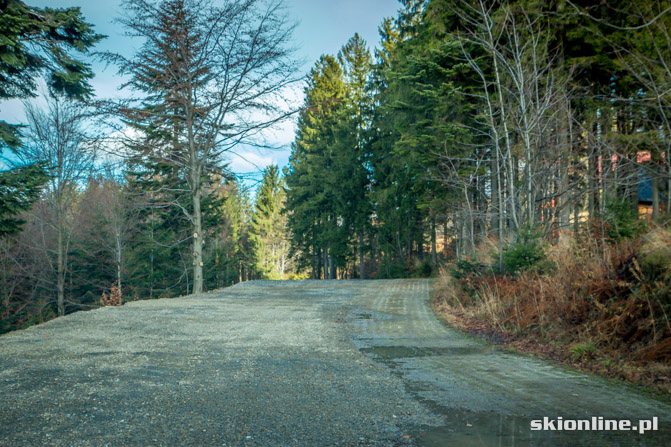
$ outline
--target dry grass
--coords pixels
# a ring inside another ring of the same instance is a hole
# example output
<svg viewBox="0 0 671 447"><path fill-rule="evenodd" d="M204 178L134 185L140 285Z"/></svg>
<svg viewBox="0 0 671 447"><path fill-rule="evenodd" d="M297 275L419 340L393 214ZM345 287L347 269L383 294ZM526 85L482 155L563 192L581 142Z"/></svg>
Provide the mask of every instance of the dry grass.
<svg viewBox="0 0 671 447"><path fill-rule="evenodd" d="M527 272L515 277L491 274L469 276L456 280L449 276L449 270L443 270L439 276L437 290L447 308L458 309L459 315L468 320L485 322L490 329L511 339L533 339L552 347L543 350L570 363L580 363L584 368L648 383L671 391L671 325L669 321L671 306L671 230L658 228L636 240L623 242L617 245L601 244L595 239L562 237L559 243L547 250L547 257L555 266L554 272L543 274ZM576 355L576 349L590 345L590 356Z"/></svg>

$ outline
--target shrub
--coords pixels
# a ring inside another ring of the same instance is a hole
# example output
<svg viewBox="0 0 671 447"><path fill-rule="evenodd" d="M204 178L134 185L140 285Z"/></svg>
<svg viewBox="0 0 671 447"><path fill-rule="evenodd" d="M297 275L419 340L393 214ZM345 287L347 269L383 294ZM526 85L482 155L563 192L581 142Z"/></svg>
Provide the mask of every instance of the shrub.
<svg viewBox="0 0 671 447"><path fill-rule="evenodd" d="M651 231L643 237L644 243L640 250L641 255L640 262L641 269L650 280L660 280L664 282L671 283L671 231L662 228L658 228Z"/></svg>
<svg viewBox="0 0 671 447"><path fill-rule="evenodd" d="M644 256L641 262L641 268L648 278L653 280L656 279L671 280L671 247L656 250Z"/></svg>
<svg viewBox="0 0 671 447"><path fill-rule="evenodd" d="M384 258L381 262L377 271L374 276L377 279L390 279L403 278L407 276L407 272L405 266L401 264L395 263L392 259L388 258Z"/></svg>
<svg viewBox="0 0 671 447"><path fill-rule="evenodd" d="M486 270L486 265L475 261L471 261L467 259L462 259L455 261L449 269L451 276L456 279L463 279L467 277L474 276L480 276Z"/></svg>
<svg viewBox="0 0 671 447"><path fill-rule="evenodd" d="M433 265L429 259L424 259L421 261L416 261L414 268L413 276L418 277L426 278L431 276L433 272Z"/></svg>
<svg viewBox="0 0 671 447"><path fill-rule="evenodd" d="M100 301L100 305L104 307L109 306L121 306L123 303L123 299L120 292L119 288L115 285L113 285L110 290L109 296L103 291Z"/></svg>
<svg viewBox="0 0 671 447"><path fill-rule="evenodd" d="M288 280L302 280L309 279L311 275L307 272L303 272L301 273L289 273L287 277Z"/></svg>
<svg viewBox="0 0 671 447"><path fill-rule="evenodd" d="M616 199L608 199L605 206L604 223L604 229L611 242L632 238L641 234L646 228L646 223L639 219L637 208L629 202Z"/></svg>
<svg viewBox="0 0 671 447"><path fill-rule="evenodd" d="M507 248L503 249L502 262L503 271L499 273L507 273L515 275L532 267L536 266L541 267L541 270L549 266L541 263L545 258L545 254L544 247L541 241L542 237L541 232L528 228L520 230L518 241L512 244ZM497 264L493 264L494 271L499 270Z"/></svg>

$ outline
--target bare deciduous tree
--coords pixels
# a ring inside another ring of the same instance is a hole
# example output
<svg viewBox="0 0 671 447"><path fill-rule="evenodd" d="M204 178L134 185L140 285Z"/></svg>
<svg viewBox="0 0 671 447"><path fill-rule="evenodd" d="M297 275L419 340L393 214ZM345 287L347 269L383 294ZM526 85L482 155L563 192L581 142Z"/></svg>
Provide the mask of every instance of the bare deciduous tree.
<svg viewBox="0 0 671 447"><path fill-rule="evenodd" d="M50 175L43 200L48 209L41 217L43 221L41 238L32 242L44 250L50 268L54 274L57 294L58 315L65 315L65 284L69 250L73 229L76 224L76 205L78 185L89 176L95 160L95 151L92 138L87 132L85 124L86 115L82 113L82 105L54 96L48 96L45 109L39 109L33 104L27 103L25 108L27 119L26 141L20 155L25 163L45 162Z"/></svg>
<svg viewBox="0 0 671 447"><path fill-rule="evenodd" d="M203 221L201 202L206 194L211 168L219 162L222 156L240 144L254 144L261 132L288 116L288 112L281 95L293 81L297 66L288 45L293 28L286 17L282 0L228 0L215 5L209 0L128 0L123 4L129 15L122 21L131 35L145 39L142 48L131 58L108 54L108 60L118 65L121 73L131 78L125 86L145 94L143 98L123 104L117 109L128 123L139 131L140 139L129 142L145 161L172 165L187 184L176 196L190 199L189 207L175 199L173 205L180 207L192 225L193 293L201 293L203 286Z"/></svg>

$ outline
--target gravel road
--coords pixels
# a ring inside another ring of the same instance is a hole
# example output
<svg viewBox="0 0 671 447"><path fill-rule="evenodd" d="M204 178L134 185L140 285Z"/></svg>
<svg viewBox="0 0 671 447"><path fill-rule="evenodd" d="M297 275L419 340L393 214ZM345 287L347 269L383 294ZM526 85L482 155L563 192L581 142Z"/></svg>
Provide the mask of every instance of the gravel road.
<svg viewBox="0 0 671 447"><path fill-rule="evenodd" d="M519 446L604 445L669 446L671 405L649 397L629 387L500 350L445 327L434 317L428 304L430 280L395 280L391 281L257 281L194 297L135 302L119 307L77 313L0 337L0 446L452 446ZM582 418L600 416L635 420L659 416L659 431L640 435L627 432L530 432L529 420L544 417Z"/></svg>

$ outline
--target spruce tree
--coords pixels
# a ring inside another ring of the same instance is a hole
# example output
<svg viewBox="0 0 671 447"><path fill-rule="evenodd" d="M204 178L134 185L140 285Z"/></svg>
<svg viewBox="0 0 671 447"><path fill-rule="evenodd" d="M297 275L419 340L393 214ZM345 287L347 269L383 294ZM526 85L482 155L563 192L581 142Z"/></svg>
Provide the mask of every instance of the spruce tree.
<svg viewBox="0 0 671 447"><path fill-rule="evenodd" d="M323 55L310 72L305 90L305 105L299 117L297 135L292 147L292 152L287 178L287 205L291 212L289 216L289 224L293 235L294 249L301 254L303 265L311 264L314 277L329 277L335 278L336 262L341 261L347 250L348 232L339 219L337 202L340 192L339 177L335 175L335 143L347 91L344 81L342 67L334 56Z"/></svg>
<svg viewBox="0 0 671 447"><path fill-rule="evenodd" d="M262 182L256 193L254 211L251 222L251 240L254 248L257 271L262 278L269 279L284 279L289 261L288 251L289 245L287 219L284 209L286 198L284 180L280 174L279 168L274 164L265 169Z"/></svg>
<svg viewBox="0 0 671 447"><path fill-rule="evenodd" d="M340 187L338 214L343 219L343 224L356 239L355 244L358 254L359 277L365 280L365 235L370 229L370 219L373 212L369 196L370 173L369 166L369 147L368 142L371 128L372 96L370 89L370 79L372 67L372 58L365 41L356 33L343 47L337 56L343 68L347 93L345 105L340 111L337 139L335 143L335 155L334 174Z"/></svg>
<svg viewBox="0 0 671 447"><path fill-rule="evenodd" d="M241 143L253 141L260 131L277 123L287 113L276 100L282 89L294 81L295 63L288 45L292 30L280 1L251 0L243 2L228 1L218 6L207 0L164 0L154 3L137 0L126 0L124 4L130 15L123 22L132 34L146 38L143 46L130 60L115 54L108 55L109 60L118 64L122 73L130 76L127 85L144 94L142 100L121 104L118 109L127 121L141 131L142 140L137 144L148 157L174 167L184 184L183 195L189 205L173 202L191 223L191 265L193 294L203 291L203 238L206 232L203 206L210 187L212 165L220 164L224 153Z"/></svg>

